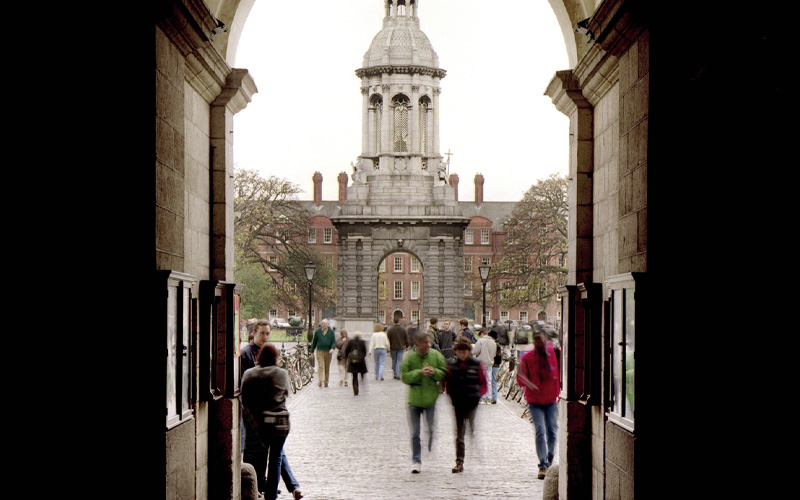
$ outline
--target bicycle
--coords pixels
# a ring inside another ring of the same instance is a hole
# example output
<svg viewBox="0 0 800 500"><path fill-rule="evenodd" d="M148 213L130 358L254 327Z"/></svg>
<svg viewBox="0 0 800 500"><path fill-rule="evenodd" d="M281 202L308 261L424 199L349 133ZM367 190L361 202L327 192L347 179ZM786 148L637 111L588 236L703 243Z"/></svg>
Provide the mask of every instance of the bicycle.
<svg viewBox="0 0 800 500"><path fill-rule="evenodd" d="M295 365L301 381L301 387L306 385L312 381L314 372L313 368L310 362L311 355L308 352L307 346L301 343L294 346L294 353Z"/></svg>
<svg viewBox="0 0 800 500"><path fill-rule="evenodd" d="M290 388L293 394L296 393L297 389L302 387L302 383L299 375L294 357L291 355L286 353L285 345L282 341L282 345L280 353L280 364L287 372L289 376Z"/></svg>

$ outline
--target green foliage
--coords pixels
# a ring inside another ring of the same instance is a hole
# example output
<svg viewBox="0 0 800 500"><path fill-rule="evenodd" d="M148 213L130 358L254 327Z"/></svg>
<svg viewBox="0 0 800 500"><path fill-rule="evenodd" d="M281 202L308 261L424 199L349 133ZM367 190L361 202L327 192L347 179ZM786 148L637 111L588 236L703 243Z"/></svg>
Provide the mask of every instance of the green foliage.
<svg viewBox="0 0 800 500"><path fill-rule="evenodd" d="M267 318L270 306L276 295L273 283L261 264L256 262L247 262L242 256L241 250L235 248L234 275L234 282L243 285L242 294L241 317L246 319L253 318Z"/></svg>

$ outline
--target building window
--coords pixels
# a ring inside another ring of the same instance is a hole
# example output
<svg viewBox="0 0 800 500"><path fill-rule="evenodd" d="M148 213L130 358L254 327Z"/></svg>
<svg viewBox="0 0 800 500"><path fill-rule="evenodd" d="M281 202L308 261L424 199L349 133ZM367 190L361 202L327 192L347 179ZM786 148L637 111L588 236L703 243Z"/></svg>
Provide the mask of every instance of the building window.
<svg viewBox="0 0 800 500"><path fill-rule="evenodd" d="M386 270L386 261L385 259L381 261L379 267L379 272L385 272Z"/></svg>
<svg viewBox="0 0 800 500"><path fill-rule="evenodd" d="M287 313L288 318L289 317L292 317L297 316L296 311L297 310L289 309Z"/></svg>
<svg viewBox="0 0 800 500"><path fill-rule="evenodd" d="M419 325L420 319L420 311L418 310L412 310L411 313L411 320L413 324Z"/></svg>
<svg viewBox="0 0 800 500"><path fill-rule="evenodd" d="M504 323L509 320L509 311L500 311L500 321Z"/></svg>
<svg viewBox="0 0 800 500"><path fill-rule="evenodd" d="M526 311L519 311L519 321L525 323L529 322L528 321L528 312Z"/></svg>
<svg viewBox="0 0 800 500"><path fill-rule="evenodd" d="M273 254L268 256L268 262L270 266L270 270L274 270L274 268L278 261L278 259L277 255Z"/></svg>
<svg viewBox="0 0 800 500"><path fill-rule="evenodd" d="M399 300L403 299L403 282L401 281L395 281L394 284L394 299L398 299Z"/></svg>
<svg viewBox="0 0 800 500"><path fill-rule="evenodd" d="M411 272L414 273L419 273L420 271L420 262L416 257L412 256L411 259Z"/></svg>
<svg viewBox="0 0 800 500"><path fill-rule="evenodd" d="M610 298L611 342L610 366L611 384L609 398L609 419L631 430L634 430L635 398L635 326L637 301L636 300L636 272L610 277L607 283Z"/></svg>
<svg viewBox="0 0 800 500"><path fill-rule="evenodd" d="M415 300L419 299L420 291L420 282L418 281L412 281L411 284L411 300Z"/></svg>
<svg viewBox="0 0 800 500"><path fill-rule="evenodd" d="M491 265L491 257L482 257L481 260L481 264L485 266Z"/></svg>
<svg viewBox="0 0 800 500"><path fill-rule="evenodd" d="M330 268L333 268L333 255L326 255L325 258L326 266Z"/></svg>
<svg viewBox="0 0 800 500"><path fill-rule="evenodd" d="M377 322L381 323L385 323L386 321L385 311L382 310L377 312L377 316L376 318Z"/></svg>
<svg viewBox="0 0 800 500"><path fill-rule="evenodd" d="M393 152L408 152L408 113L410 101L406 96L399 94L393 98L392 102L393 106Z"/></svg>
<svg viewBox="0 0 800 500"><path fill-rule="evenodd" d="M278 313L277 309L270 309L269 312L269 316L272 317L277 317Z"/></svg>
<svg viewBox="0 0 800 500"><path fill-rule="evenodd" d="M324 244L328 244L332 243L332 228L328 227L324 229Z"/></svg>
<svg viewBox="0 0 800 500"><path fill-rule="evenodd" d="M465 281L464 283L463 292L464 296L472 296L472 282L470 281Z"/></svg>
<svg viewBox="0 0 800 500"><path fill-rule="evenodd" d="M384 279L381 284L381 289L380 287L379 295L381 299L386 299L387 282Z"/></svg>
<svg viewBox="0 0 800 500"><path fill-rule="evenodd" d="M481 230L481 244L486 245L490 244L490 229L486 228L482 229Z"/></svg>
<svg viewBox="0 0 800 500"><path fill-rule="evenodd" d="M474 230L472 229L465 229L465 244L471 245L474 244Z"/></svg>
<svg viewBox="0 0 800 500"><path fill-rule="evenodd" d="M402 256L395 256L394 259L394 272L402 272L403 270L403 260Z"/></svg>
<svg viewBox="0 0 800 500"><path fill-rule="evenodd" d="M309 228L308 231L308 243L311 244L315 244L316 242L316 229L314 228Z"/></svg>
<svg viewBox="0 0 800 500"><path fill-rule="evenodd" d="M465 256L464 259L464 272L467 273L472 273L473 271L473 257L471 256Z"/></svg>

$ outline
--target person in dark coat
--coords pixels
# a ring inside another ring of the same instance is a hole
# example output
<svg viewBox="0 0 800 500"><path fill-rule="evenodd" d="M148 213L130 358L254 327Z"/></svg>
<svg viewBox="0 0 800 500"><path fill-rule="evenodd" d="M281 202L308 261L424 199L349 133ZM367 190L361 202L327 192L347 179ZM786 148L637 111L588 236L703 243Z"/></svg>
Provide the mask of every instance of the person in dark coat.
<svg viewBox="0 0 800 500"><path fill-rule="evenodd" d="M454 359L448 361L448 371L445 377L445 383L446 389L451 398L456 418L456 465L452 470L453 474L462 472L465 453L465 444L464 440L467 422L469 422L471 433L474 429L474 420L477 406L482 396L487 390L487 380L480 361L472 355L472 345L466 337L460 335L456 340L454 346L456 354Z"/></svg>
<svg viewBox="0 0 800 500"><path fill-rule="evenodd" d="M445 322L448 326L448 328L444 329L438 331L438 342L442 353L448 361L455 359L454 341L455 335L453 331L449 328L449 322Z"/></svg>
<svg viewBox="0 0 800 500"><path fill-rule="evenodd" d="M367 371L366 361L367 347L366 343L361 337L361 332L355 332L352 338L345 344L344 355L347 365L347 371L352 374L352 382L353 392L356 397L359 393L359 383L358 376L360 373L362 382Z"/></svg>

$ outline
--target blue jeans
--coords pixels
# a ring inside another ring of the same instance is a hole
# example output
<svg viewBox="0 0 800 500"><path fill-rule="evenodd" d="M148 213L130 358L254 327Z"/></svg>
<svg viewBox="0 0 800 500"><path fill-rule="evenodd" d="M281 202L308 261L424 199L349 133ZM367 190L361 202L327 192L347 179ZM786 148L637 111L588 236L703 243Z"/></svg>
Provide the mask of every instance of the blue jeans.
<svg viewBox="0 0 800 500"><path fill-rule="evenodd" d="M284 452L281 450L281 476L285 485L290 493L299 488L299 484L293 475L289 465L288 460Z"/></svg>
<svg viewBox="0 0 800 500"><path fill-rule="evenodd" d="M492 401L495 402L497 401L497 373L499 367L493 366L491 373L491 381Z"/></svg>
<svg viewBox="0 0 800 500"><path fill-rule="evenodd" d="M398 378L400 377L401 367L402 360L406 350L391 350L392 367L393 369L394 377Z"/></svg>
<svg viewBox="0 0 800 500"><path fill-rule="evenodd" d="M373 354L376 368L376 372L375 376L376 380L383 378L384 372L384 366L386 358L386 349L382 348L376 348Z"/></svg>
<svg viewBox="0 0 800 500"><path fill-rule="evenodd" d="M557 438L558 429L557 418L557 402L547 405L540 405L532 403L528 403L529 408L535 430L536 448L540 468L548 468L553 462Z"/></svg>
<svg viewBox="0 0 800 500"><path fill-rule="evenodd" d="M272 436L268 442L263 443L269 446L269 452L260 452L253 454L245 453L245 462L252 464L256 471L259 491L264 493L265 498L269 500L275 500L277 497L278 484L281 476L281 468L284 455L282 449L287 436Z"/></svg>
<svg viewBox="0 0 800 500"><path fill-rule="evenodd" d="M493 380L492 374L493 372L492 367L481 364L481 369L483 370L487 383L487 392L480 399L487 402L491 400L492 396L491 397L490 392L492 385Z"/></svg>
<svg viewBox="0 0 800 500"><path fill-rule="evenodd" d="M421 463L421 444L420 435L421 431L420 418L423 412L425 413L429 435L428 444L428 449L430 452L432 448L435 408L435 403L427 408L413 406L409 406L408 420L411 432L412 458L412 463Z"/></svg>

